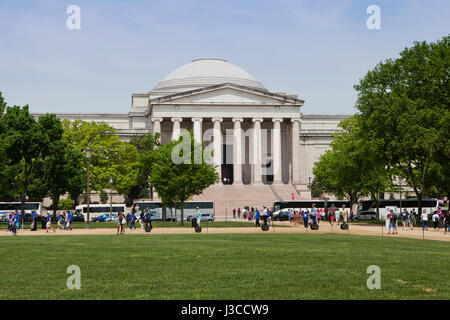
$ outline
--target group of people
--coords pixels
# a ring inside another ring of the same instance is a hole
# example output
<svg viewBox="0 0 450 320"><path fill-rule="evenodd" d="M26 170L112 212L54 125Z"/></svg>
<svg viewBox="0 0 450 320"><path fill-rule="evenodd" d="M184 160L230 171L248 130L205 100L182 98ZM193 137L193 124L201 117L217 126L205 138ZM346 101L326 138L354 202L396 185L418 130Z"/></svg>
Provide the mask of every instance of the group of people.
<svg viewBox="0 0 450 320"><path fill-rule="evenodd" d="M136 221L138 221L141 229L145 229L145 225L148 225L150 229L153 229L151 212L147 209L141 210L138 214L134 206L133 209L125 215L121 211L118 216L117 231L117 235L125 235L125 224L130 230L136 230Z"/></svg>
<svg viewBox="0 0 450 320"><path fill-rule="evenodd" d="M39 215L36 211L32 211L31 216L30 231L37 231L38 222L42 222L42 228L45 228L47 234L50 230L56 233L56 231L52 226L52 215L49 211L46 216ZM23 220L20 212L17 211L8 213L8 227L7 232L11 232L11 234L15 236L19 230L23 229ZM58 230L72 230L73 216L69 210L66 214L65 210L64 212L60 212L57 216L57 220Z"/></svg>
<svg viewBox="0 0 450 320"><path fill-rule="evenodd" d="M9 212L7 216L8 225L7 232L11 232L11 234L15 236L16 235L18 230L20 230L21 224L20 226L21 220L21 216L20 212L16 211L14 212Z"/></svg>
<svg viewBox="0 0 450 320"><path fill-rule="evenodd" d="M424 208L420 216L416 212L414 208L409 212L406 208L399 214L395 213L393 209L389 210L386 216L386 225L388 228L388 234L398 234L397 225L400 218L404 231L407 231L409 227L413 231L417 222L422 222L422 231L428 231L429 216ZM443 222L444 226L444 234L450 231L450 214L448 210L444 212L440 207L432 214L431 219L433 225L434 231L440 231L440 223Z"/></svg>
<svg viewBox="0 0 450 320"><path fill-rule="evenodd" d="M300 216L303 221L304 227L307 229L309 225L319 224L322 219L327 219L324 208L316 208L314 203L312 205L311 211L308 209L295 210L291 209L289 212L289 222L297 221ZM332 226L336 222L338 226L341 224L347 223L348 219L348 211L344 204L341 209L329 209L328 213L328 217Z"/></svg>
<svg viewBox="0 0 450 320"><path fill-rule="evenodd" d="M265 216L268 221L272 216L272 212L265 206L264 205L262 210L257 209L259 208L252 207L249 209L244 208L242 212L242 216L244 220L247 220L251 222L255 219L255 227L259 227L260 225L260 220L264 218ZM241 216L241 208L235 209L234 207L233 212L233 218L236 219L236 215L239 220Z"/></svg>

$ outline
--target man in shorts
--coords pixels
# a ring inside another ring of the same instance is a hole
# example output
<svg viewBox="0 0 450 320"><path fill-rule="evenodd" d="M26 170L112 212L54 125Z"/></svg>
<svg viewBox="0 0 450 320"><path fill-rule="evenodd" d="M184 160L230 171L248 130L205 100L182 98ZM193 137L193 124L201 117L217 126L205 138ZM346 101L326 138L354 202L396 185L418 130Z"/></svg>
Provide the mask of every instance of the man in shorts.
<svg viewBox="0 0 450 320"><path fill-rule="evenodd" d="M397 227L397 215L391 210L390 212L391 216L389 224L389 229L388 234L390 234L392 229L392 234L398 234Z"/></svg>
<svg viewBox="0 0 450 320"><path fill-rule="evenodd" d="M409 213L408 213L406 208L405 208L402 213L401 215L403 228L404 232L406 230L407 232L408 228L408 225Z"/></svg>
<svg viewBox="0 0 450 320"><path fill-rule="evenodd" d="M338 227L340 223L340 213L339 209L336 209L335 212L335 219L337 223Z"/></svg>
<svg viewBox="0 0 450 320"><path fill-rule="evenodd" d="M50 229L54 232L56 232L56 230L52 227L51 222L51 215L49 211L46 218L46 232L47 234Z"/></svg>

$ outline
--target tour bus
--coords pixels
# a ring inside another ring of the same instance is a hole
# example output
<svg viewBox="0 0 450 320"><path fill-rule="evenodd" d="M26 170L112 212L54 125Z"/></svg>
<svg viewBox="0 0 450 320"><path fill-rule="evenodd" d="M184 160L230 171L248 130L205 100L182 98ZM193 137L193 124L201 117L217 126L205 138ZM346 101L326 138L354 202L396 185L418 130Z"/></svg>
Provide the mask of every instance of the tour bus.
<svg viewBox="0 0 450 320"><path fill-rule="evenodd" d="M21 212L21 202L0 202L0 219L1 221L5 221L7 220L7 216L10 212L14 212L16 211ZM40 202L26 202L25 205L25 215L30 214L35 210L37 214L41 215L42 207L42 203Z"/></svg>
<svg viewBox="0 0 450 320"><path fill-rule="evenodd" d="M386 207L388 210L393 209L396 214L399 214L405 208L410 212L413 208L417 214L418 212L418 199L379 199L379 211L381 220L385 220L386 216ZM362 216L371 214L375 219L379 219L376 216L376 199L370 199L368 200L361 200L358 205L357 216L365 217ZM428 199L422 199L422 207L426 212L429 215L436 211L438 207L438 200L434 198Z"/></svg>
<svg viewBox="0 0 450 320"><path fill-rule="evenodd" d="M307 210L311 213L312 204L315 204L315 208L320 209L325 209L323 210L326 214L326 218L328 218L330 212L334 211L341 208L343 204L350 212L351 205L350 201L338 200L309 200L307 201L277 201L273 203L273 210L274 216L276 216L283 212L288 212L292 210L296 211Z"/></svg>
<svg viewBox="0 0 450 320"><path fill-rule="evenodd" d="M126 214L126 205L124 204L112 204L112 213L111 210L110 204L90 204L89 207L89 218L91 219L95 217L99 217L101 215L106 213L117 214L122 213ZM87 220L87 204L83 204L76 206L75 210L84 215L85 220Z"/></svg>
<svg viewBox="0 0 450 320"><path fill-rule="evenodd" d="M161 202L155 201L135 201L134 205L138 216L141 210L148 209L152 216L152 220L158 221L162 221L163 215L163 210L166 210L166 221L177 221L181 220L181 210L179 209L175 210L175 208L163 208ZM184 204L183 216L186 221L189 216L196 216L196 208L198 207L202 214L207 214L214 215L214 202L200 201L189 201Z"/></svg>

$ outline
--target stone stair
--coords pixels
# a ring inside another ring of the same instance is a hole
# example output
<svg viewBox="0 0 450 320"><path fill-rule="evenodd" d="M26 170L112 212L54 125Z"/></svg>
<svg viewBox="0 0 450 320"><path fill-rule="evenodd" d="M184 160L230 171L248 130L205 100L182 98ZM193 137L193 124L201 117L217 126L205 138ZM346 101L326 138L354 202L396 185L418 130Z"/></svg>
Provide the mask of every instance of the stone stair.
<svg viewBox="0 0 450 320"><path fill-rule="evenodd" d="M216 218L223 219L232 219L232 210L234 209L241 208L241 213L245 206L261 208L264 205L270 208L272 207L274 201L277 201L277 197L271 189L271 185L224 185L219 184L208 187L200 196L194 196L192 200L195 201L214 201Z"/></svg>

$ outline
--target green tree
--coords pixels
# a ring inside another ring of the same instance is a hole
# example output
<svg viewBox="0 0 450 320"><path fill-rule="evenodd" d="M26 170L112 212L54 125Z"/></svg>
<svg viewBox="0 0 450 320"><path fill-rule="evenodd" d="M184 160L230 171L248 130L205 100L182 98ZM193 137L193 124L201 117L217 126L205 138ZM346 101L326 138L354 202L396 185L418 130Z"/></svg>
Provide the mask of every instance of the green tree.
<svg viewBox="0 0 450 320"><path fill-rule="evenodd" d="M43 183L48 191L48 194L52 200L52 207L54 211L57 210L60 197L73 189L82 189L85 185L84 179L83 179L85 171L82 165L83 155L79 150L75 149L65 140L60 140L51 143L49 155L45 159L43 162ZM73 183L77 183L74 187Z"/></svg>
<svg viewBox="0 0 450 320"><path fill-rule="evenodd" d="M9 174L14 172L16 174L13 178L7 177L16 187L22 203L21 211L23 216L26 201L30 186L32 183L33 173L49 153L49 147L51 142L60 140L62 131L57 127L55 121L48 121L55 115L41 115L37 122L32 115L30 115L28 106L21 107L17 106L6 107L6 111L1 119L1 124L0 140L3 141L3 150L6 156L6 165L13 169L8 171Z"/></svg>
<svg viewBox="0 0 450 320"><path fill-rule="evenodd" d="M64 134L64 138L68 140L73 147L82 153L89 147L92 151L92 157L90 161L90 183L93 190L99 193L103 190L110 188L110 180L112 177L114 190L124 195L128 194L133 186L138 182L139 167L138 154L136 147L121 140L117 135L117 130L104 122L88 122L80 120L71 121L63 120ZM83 158L82 163L87 170L87 161Z"/></svg>
<svg viewBox="0 0 450 320"><path fill-rule="evenodd" d="M181 210L181 224L184 224L183 210L185 202L192 196L201 194L205 188L219 181L219 177L214 167L210 163L212 159L203 157L205 153L205 149L203 145L194 141L192 132L188 133L184 132L180 137L178 141L173 141L168 144L159 146L153 165L150 181L161 198L164 206L169 207L174 207Z"/></svg>
<svg viewBox="0 0 450 320"><path fill-rule="evenodd" d="M150 198L153 199L153 187L150 182L150 178L152 174L152 164L154 163L158 150L156 149L160 146L159 140L160 134L156 133L155 135L150 133L140 136L132 136L129 143L133 145L137 148L138 154L138 159L140 164L139 169L138 179L136 185L131 188L128 198L133 199L142 198L140 197L148 198L150 190Z"/></svg>
<svg viewBox="0 0 450 320"><path fill-rule="evenodd" d="M389 59L379 64L365 75L355 87L358 93L356 106L359 111L359 117L363 139L369 142L378 153L383 155L390 167L398 169L399 177L405 180L413 189L418 199L420 212L422 208L422 200L426 187L426 177L430 167L439 159L449 155L448 125L450 116L449 64L450 60L449 35L434 43L416 42L413 47L403 50L398 59Z"/></svg>

